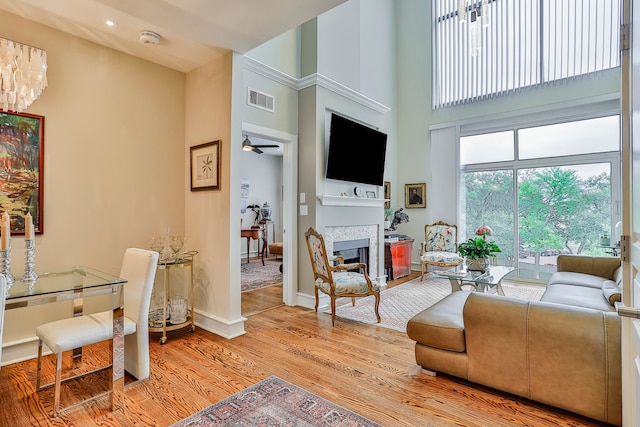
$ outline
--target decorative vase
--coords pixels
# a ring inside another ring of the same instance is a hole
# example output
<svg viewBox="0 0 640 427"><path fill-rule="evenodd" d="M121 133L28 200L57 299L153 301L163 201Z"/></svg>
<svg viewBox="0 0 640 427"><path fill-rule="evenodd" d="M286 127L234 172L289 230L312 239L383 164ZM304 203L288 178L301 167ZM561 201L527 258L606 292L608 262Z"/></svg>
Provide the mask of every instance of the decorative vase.
<svg viewBox="0 0 640 427"><path fill-rule="evenodd" d="M467 259L467 266L468 270L477 271L485 271L487 266L487 259L485 258L481 258L479 259Z"/></svg>
<svg viewBox="0 0 640 427"><path fill-rule="evenodd" d="M389 230L391 225L391 221L387 220L385 220L384 223L384 228L385 230Z"/></svg>
<svg viewBox="0 0 640 427"><path fill-rule="evenodd" d="M271 219L271 210L270 206L266 201L261 208L261 212L262 220L265 221L270 221Z"/></svg>

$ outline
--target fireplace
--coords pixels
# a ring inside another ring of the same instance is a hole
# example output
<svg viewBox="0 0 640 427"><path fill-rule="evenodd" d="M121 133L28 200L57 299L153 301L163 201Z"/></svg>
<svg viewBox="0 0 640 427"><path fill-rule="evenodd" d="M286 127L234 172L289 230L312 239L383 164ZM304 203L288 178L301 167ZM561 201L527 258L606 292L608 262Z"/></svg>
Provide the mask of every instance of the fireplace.
<svg viewBox="0 0 640 427"><path fill-rule="evenodd" d="M333 254L337 251L341 251L345 250L350 252L342 255L347 263L350 258L354 262L361 262L367 265L367 273L373 278L378 278L379 254L379 242L383 240L379 234L380 227L376 224L368 224L370 225L326 226L324 230L324 234L326 249L328 254ZM358 253L357 258L351 251L358 247ZM351 242L344 246L342 242ZM365 256L361 252L366 252ZM335 244L338 245L336 250Z"/></svg>
<svg viewBox="0 0 640 427"><path fill-rule="evenodd" d="M335 241L333 243L333 255L340 256L344 259L344 263L364 263L367 267L367 271L369 271L369 248L370 244L369 239L355 239L357 240Z"/></svg>

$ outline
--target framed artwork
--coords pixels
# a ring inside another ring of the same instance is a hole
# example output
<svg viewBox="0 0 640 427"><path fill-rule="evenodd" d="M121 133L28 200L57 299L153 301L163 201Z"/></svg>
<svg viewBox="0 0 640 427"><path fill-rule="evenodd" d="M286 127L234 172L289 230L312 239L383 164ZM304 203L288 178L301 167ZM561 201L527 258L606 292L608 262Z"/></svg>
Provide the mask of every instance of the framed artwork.
<svg viewBox="0 0 640 427"><path fill-rule="evenodd" d="M375 198L376 196L375 192L373 191L366 191L366 194L367 198Z"/></svg>
<svg viewBox="0 0 640 427"><path fill-rule="evenodd" d="M405 184L405 208L426 208L426 183L415 183L413 184Z"/></svg>
<svg viewBox="0 0 640 427"><path fill-rule="evenodd" d="M389 200L384 202L384 208L387 209L391 208L391 183L387 181L384 182L383 190L383 194L384 194L383 198Z"/></svg>
<svg viewBox="0 0 640 427"><path fill-rule="evenodd" d="M25 218L28 212L32 217L36 234L43 234L43 204L44 190L43 186L44 144L44 116L22 113L13 113L0 110L0 203L1 211L9 215L11 233L16 235L25 234Z"/></svg>
<svg viewBox="0 0 640 427"><path fill-rule="evenodd" d="M190 147L191 155L190 159L191 177L191 191L210 190L220 190L220 164L221 160L220 153L221 140L210 142Z"/></svg>

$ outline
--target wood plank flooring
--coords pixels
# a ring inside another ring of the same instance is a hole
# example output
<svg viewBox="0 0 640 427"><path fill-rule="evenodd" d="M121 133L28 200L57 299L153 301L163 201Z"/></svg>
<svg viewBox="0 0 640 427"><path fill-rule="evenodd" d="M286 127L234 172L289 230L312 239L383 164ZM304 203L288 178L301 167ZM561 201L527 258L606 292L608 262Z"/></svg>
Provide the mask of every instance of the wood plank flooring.
<svg viewBox="0 0 640 427"><path fill-rule="evenodd" d="M159 334L150 334L151 376L148 380L128 383L125 389L126 409L111 413L107 397L67 410L60 418L50 418L54 390L34 392L36 361L32 360L3 367L0 371L0 426L167 426L271 375L275 375L386 426L599 426L596 422L530 401L443 375L432 377L422 372L415 362L413 351L414 343L404 333L338 318L334 328L329 315L302 308L285 306L253 314L245 323L246 334L231 341L197 328L193 334L185 330L171 332L165 345L158 344ZM94 378L81 384L66 384L63 389L65 400L85 388L99 389L98 379ZM108 346L100 344L85 349L84 365L97 358L107 359ZM53 370L53 357L47 356L45 365L49 376Z"/></svg>

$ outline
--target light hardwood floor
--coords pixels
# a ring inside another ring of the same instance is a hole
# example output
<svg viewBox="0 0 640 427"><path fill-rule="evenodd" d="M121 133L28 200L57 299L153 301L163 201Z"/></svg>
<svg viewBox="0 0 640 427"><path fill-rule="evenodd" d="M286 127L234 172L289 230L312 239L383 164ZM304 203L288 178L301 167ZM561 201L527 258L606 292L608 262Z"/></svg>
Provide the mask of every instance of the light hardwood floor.
<svg viewBox="0 0 640 427"><path fill-rule="evenodd" d="M145 425L167 426L273 374L386 426L596 426L601 424L553 408L443 375L432 377L422 372L415 362L412 342L405 333L337 318L335 327L331 326L330 315L299 307L280 307L251 315L245 324L246 334L231 341L197 328L192 335L185 330L172 332L166 344L158 344L159 334L151 334L151 378L140 382L129 382L125 390L126 409L113 413L109 411L108 398L103 398L74 408L56 419L51 419L52 389L37 393L34 390L36 361L32 360L3 367L0 371L0 426L124 426ZM106 359L108 346L102 344L85 349L84 365L97 358ZM63 389L65 400L84 389L71 380ZM98 375L83 381L82 387L95 390L99 388ZM49 356L45 366L50 376L53 370L53 359Z"/></svg>

